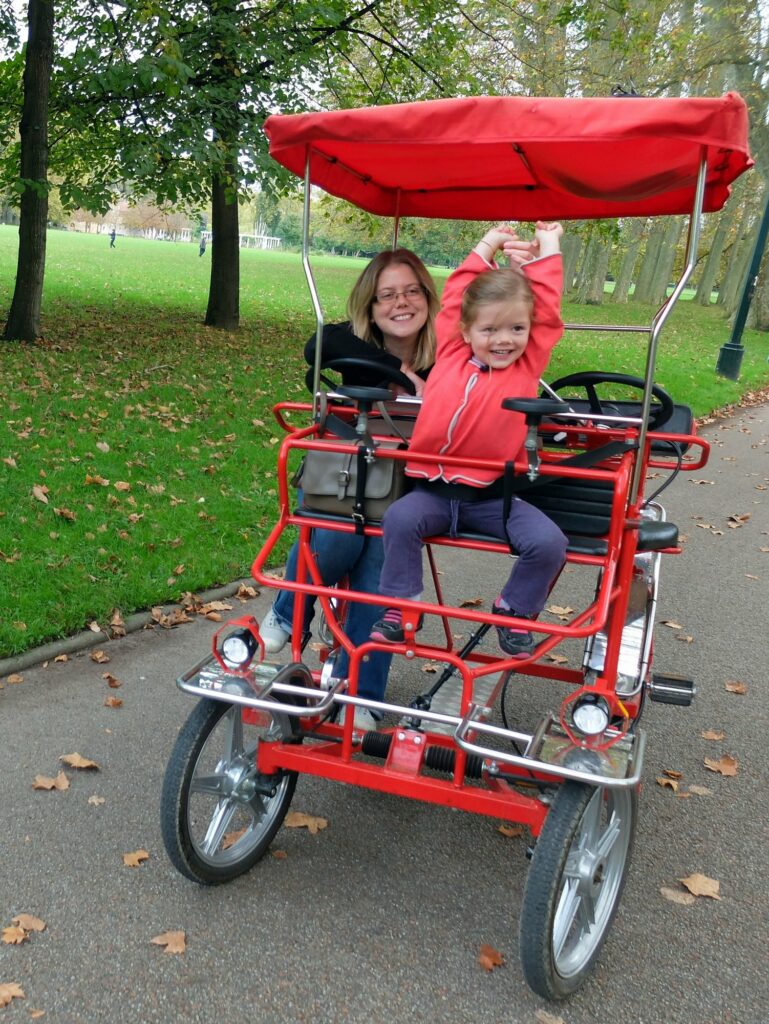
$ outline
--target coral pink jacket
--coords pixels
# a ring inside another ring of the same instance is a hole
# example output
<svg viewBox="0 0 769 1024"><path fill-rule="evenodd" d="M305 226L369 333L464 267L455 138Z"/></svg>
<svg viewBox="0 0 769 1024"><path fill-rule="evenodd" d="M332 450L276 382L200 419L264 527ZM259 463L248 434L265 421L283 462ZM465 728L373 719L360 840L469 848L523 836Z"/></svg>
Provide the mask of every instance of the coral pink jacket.
<svg viewBox="0 0 769 1024"><path fill-rule="evenodd" d="M462 295L473 279L490 266L473 251L448 280L443 291L442 308L436 323L438 342L436 361L425 388L423 402L409 446L409 451L435 455L435 462L408 463L406 473L412 477L485 487L501 473L475 467L443 466L440 455L504 461L515 459L524 441L526 430L523 414L502 410L502 399L509 397L534 397L553 348L564 332L560 312L562 286L562 261L560 255L552 255L524 264L523 271L530 280L535 301L531 332L525 351L517 361L504 370L490 370L471 360L472 352L459 330Z"/></svg>

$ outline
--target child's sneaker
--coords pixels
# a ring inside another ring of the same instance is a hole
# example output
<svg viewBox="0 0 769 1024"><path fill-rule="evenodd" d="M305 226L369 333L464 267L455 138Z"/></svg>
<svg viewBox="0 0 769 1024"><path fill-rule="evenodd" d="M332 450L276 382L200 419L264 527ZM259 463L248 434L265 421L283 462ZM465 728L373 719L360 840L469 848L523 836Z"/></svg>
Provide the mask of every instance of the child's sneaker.
<svg viewBox="0 0 769 1024"><path fill-rule="evenodd" d="M370 635L371 639L389 643L402 643L405 637L400 609L394 608L388 608L382 618L374 624ZM416 630L421 629L424 616L420 615L417 622Z"/></svg>
<svg viewBox="0 0 769 1024"><path fill-rule="evenodd" d="M291 634L282 627L272 606L260 624L259 629L260 634L265 646L265 652L268 654L275 654L281 651L290 638Z"/></svg>
<svg viewBox="0 0 769 1024"><path fill-rule="evenodd" d="M497 626L498 644L504 652L512 657L522 658L529 657L535 650L537 645L532 633L518 628ZM496 601L492 611L498 615L522 618L526 616L518 616L515 611L502 608Z"/></svg>

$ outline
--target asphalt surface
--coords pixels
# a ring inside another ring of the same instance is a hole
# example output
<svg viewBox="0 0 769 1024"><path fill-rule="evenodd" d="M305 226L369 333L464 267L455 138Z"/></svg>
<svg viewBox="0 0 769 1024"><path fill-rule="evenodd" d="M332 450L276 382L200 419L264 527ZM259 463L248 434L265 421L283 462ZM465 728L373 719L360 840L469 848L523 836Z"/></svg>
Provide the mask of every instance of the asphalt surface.
<svg viewBox="0 0 769 1024"><path fill-rule="evenodd" d="M88 651L24 670L22 683L0 682L1 930L20 914L35 914L47 927L19 945L0 943L0 986L16 982L26 994L0 1010L3 1022L27 1021L37 1009L55 1024L198 1022L429 1022L456 1024L536 1024L544 1011L568 1024L763 1024L769 1017L769 909L766 740L769 725L765 691L769 646L769 406L748 409L703 431L715 446L706 470L681 475L661 499L687 539L683 556L663 559L654 668L695 678L700 693L689 710L646 703L647 754L634 861L621 905L596 971L578 994L566 1003L550 1006L527 989L518 962L518 917L526 871L525 840L505 838L492 820L302 776L291 808L327 818L328 827L312 836L306 829L281 829L270 852L250 873L227 885L204 889L178 875L164 854L159 825L159 797L164 771L178 728L195 703L175 688L174 678L205 654L216 624L201 618L174 629L145 630L105 644L110 662L98 665ZM442 563L444 583L455 596L492 598L498 568L464 555ZM659 891L698 871L720 882L720 900L702 897L686 907L666 900ZM99 771L68 770L68 791L33 790L36 775L55 776L72 751L97 762ZM526 721L552 685L528 679L513 687L511 714ZM392 672L391 694L407 700L426 679L411 666ZM149 940L172 929L186 932L186 953L174 955ZM729 778L705 769L703 758L736 757L739 773ZM503 954L505 965L486 973L477 962L483 943ZM568 604L575 577L565 573L551 602ZM655 783L665 769L682 772L678 794ZM123 854L142 849L150 855L137 869L123 866ZM268 592L234 611L265 612ZM726 692L729 680L746 684L743 695ZM724 731L720 742L703 738L705 730ZM123 699L119 709L104 706L107 695ZM118 690L107 687L106 670L122 683ZM706 795L688 793L691 785L708 788Z"/></svg>

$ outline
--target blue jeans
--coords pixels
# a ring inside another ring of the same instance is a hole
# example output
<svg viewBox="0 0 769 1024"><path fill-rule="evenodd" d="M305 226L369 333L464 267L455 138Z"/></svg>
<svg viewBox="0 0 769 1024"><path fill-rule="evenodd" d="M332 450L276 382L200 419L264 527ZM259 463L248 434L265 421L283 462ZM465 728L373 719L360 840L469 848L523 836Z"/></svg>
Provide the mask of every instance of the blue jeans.
<svg viewBox="0 0 769 1024"><path fill-rule="evenodd" d="M311 544L322 580L326 586L336 585L345 575L349 578L350 589L373 594L378 593L379 577L384 558L382 538L325 530L312 530ZM367 660L361 662L358 685L358 696L383 701L392 655L382 652L375 652L367 656ZM373 625L383 614L383 607L367 604L351 603L348 609L345 631L354 647L368 642ZM291 632L295 593L282 589L273 604L273 611L282 628ZM297 541L290 550L286 566L286 579L296 581L299 545ZM305 595L304 631L308 631L315 611L315 598L311 595ZM345 652L341 652L333 675L341 678L348 674L348 658Z"/></svg>

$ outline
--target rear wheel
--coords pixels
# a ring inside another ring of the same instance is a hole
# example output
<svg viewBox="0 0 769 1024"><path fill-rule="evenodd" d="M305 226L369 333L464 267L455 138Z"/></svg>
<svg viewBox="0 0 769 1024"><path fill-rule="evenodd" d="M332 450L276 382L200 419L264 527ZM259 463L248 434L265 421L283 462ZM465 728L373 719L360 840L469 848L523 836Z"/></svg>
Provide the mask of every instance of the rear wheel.
<svg viewBox="0 0 769 1024"><path fill-rule="evenodd" d="M604 789L567 781L560 787L536 844L524 891L520 927L520 956L525 977L532 990L551 1001L565 998L579 988L594 965L618 906L630 862L637 814L637 792L624 789Z"/></svg>
<svg viewBox="0 0 769 1024"><path fill-rule="evenodd" d="M197 704L179 733L168 763L161 798L161 824L164 843L172 863L186 877L203 884L215 884L228 881L247 871L262 857L280 826L291 802L296 783L296 772L261 775L255 769L259 742L289 740L292 736L291 722L286 715L251 710L223 702L203 699Z"/></svg>

